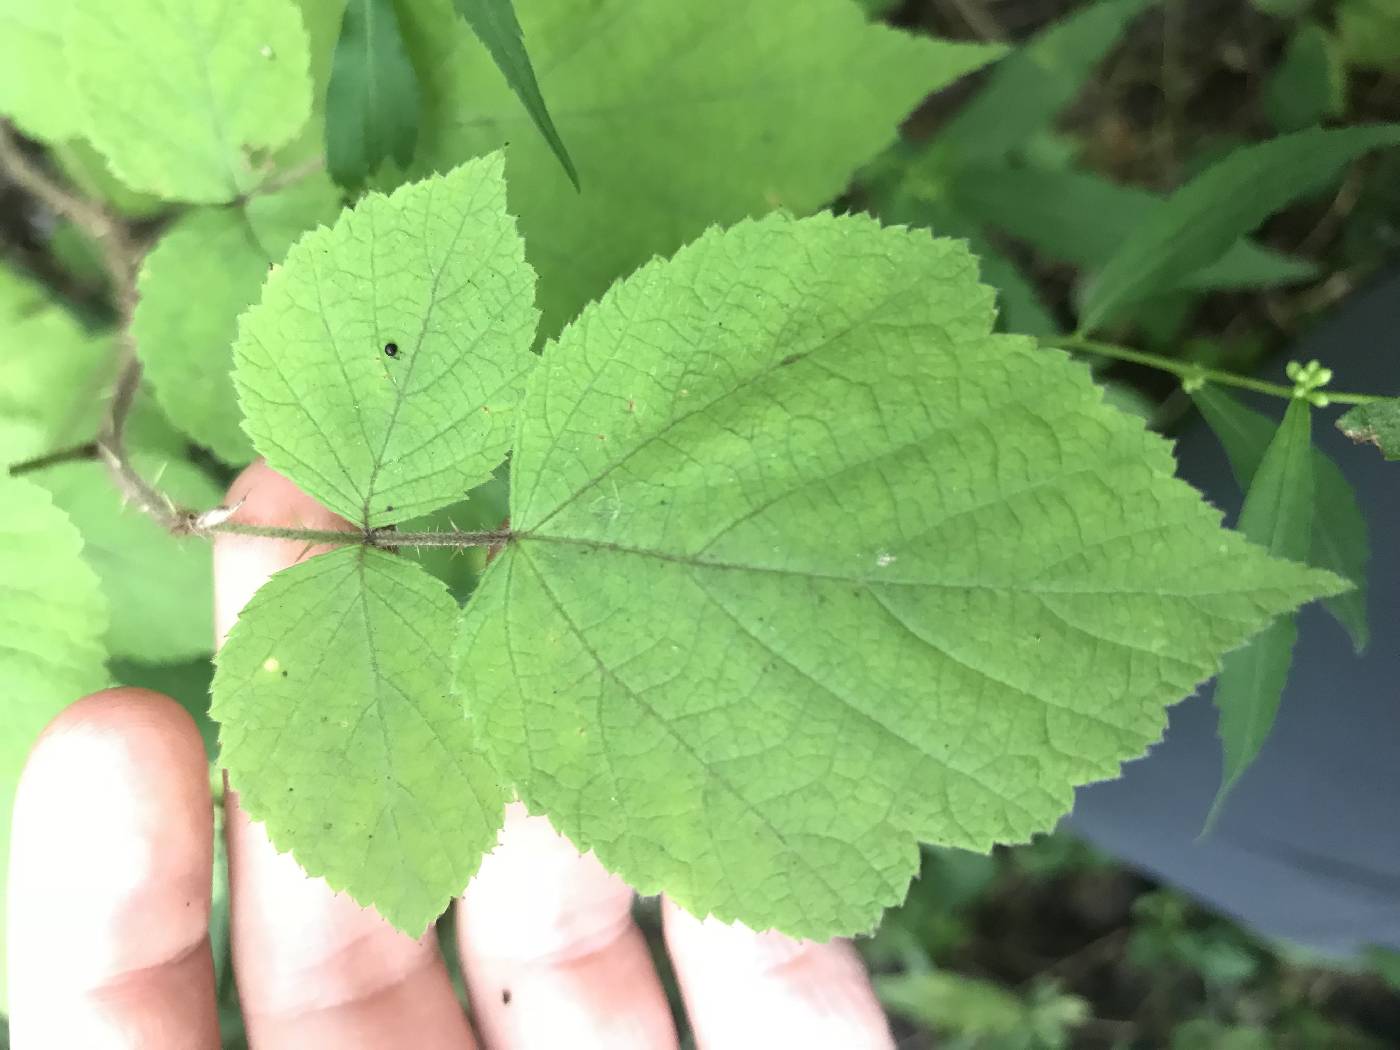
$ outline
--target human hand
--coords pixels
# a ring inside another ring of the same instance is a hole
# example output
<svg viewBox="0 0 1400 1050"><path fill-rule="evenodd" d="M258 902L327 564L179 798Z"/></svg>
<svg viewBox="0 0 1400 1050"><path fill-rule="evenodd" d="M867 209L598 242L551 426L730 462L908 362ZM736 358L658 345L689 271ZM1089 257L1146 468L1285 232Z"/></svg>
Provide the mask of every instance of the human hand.
<svg viewBox="0 0 1400 1050"><path fill-rule="evenodd" d="M250 1045L256 1050L288 1048L607 1048L674 1048L677 1037L645 940L631 919L631 890L518 804L509 808L502 837L454 908L460 954L472 1002L471 1024L459 1007L432 929L415 941L279 855L229 794L227 816L233 962ZM204 746L191 717L173 700L144 690L120 687L82 699L55 719L33 751L20 784L13 823L9 909L11 1039L16 1050L217 1048L219 1040L208 924L211 900L212 808ZM699 1047L853 1049L893 1045L855 951L847 943L816 944L695 919L664 901L665 941ZM244 604L272 573L314 553L304 543L222 535L215 542L217 631L224 637ZM348 527L266 466L254 465L233 484L230 501L244 500L236 521L323 528Z"/></svg>

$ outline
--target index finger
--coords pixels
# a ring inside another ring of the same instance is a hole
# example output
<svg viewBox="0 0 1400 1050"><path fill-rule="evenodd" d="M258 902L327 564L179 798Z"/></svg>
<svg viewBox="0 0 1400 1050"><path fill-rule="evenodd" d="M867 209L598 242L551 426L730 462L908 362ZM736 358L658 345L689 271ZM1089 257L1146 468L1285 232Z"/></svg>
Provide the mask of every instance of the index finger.
<svg viewBox="0 0 1400 1050"><path fill-rule="evenodd" d="M172 700L139 688L119 688L88 696L57 716L35 746L19 783L13 823L9 912L11 1034L15 1047L139 1047L159 1050L219 1046L212 958L208 939L213 833L207 761L199 732L187 712Z"/></svg>

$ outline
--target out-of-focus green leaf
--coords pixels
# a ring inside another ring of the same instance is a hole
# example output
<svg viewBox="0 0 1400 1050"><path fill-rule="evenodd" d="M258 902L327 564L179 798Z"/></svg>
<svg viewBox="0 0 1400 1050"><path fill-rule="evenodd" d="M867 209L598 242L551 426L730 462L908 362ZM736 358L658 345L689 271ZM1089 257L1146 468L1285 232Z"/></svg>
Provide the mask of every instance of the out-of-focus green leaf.
<svg viewBox="0 0 1400 1050"><path fill-rule="evenodd" d="M575 188L579 187L578 173L549 112L524 43L523 33L511 0L454 0L456 8L485 46L510 87L525 108L536 127L558 159Z"/></svg>
<svg viewBox="0 0 1400 1050"><path fill-rule="evenodd" d="M130 189L112 173L105 159L86 140L75 139L50 146L50 155L68 180L85 195L105 202L116 211L132 219L143 219L158 215L169 206L158 197Z"/></svg>
<svg viewBox="0 0 1400 1050"><path fill-rule="evenodd" d="M289 0L125 0L118 11L103 0L64 0L71 10L65 23L64 47L83 120L83 135L106 157L114 172L129 187L176 201L211 203L232 201L255 186L263 177L256 160L259 151L277 149L296 137L311 109L307 38L296 6Z"/></svg>
<svg viewBox="0 0 1400 1050"><path fill-rule="evenodd" d="M1359 443L1370 443L1379 448L1386 460L1400 459L1400 399L1391 399L1385 401L1360 405L1350 410L1338 420L1337 426L1347 437Z"/></svg>
<svg viewBox="0 0 1400 1050"><path fill-rule="evenodd" d="M1038 169L1005 165L972 168L956 173L949 189L958 207L977 220L1026 241L1049 258L1064 260L1088 269L1100 268L1111 258L1130 234L1169 206L1166 200L1148 191L1112 182L1087 171ZM1238 240L1214 263L1183 275L1175 287L1191 289L1259 287L1309 279L1317 272L1310 262L1275 253L1246 239ZM1173 289L1158 286L1156 295Z"/></svg>
<svg viewBox="0 0 1400 1050"><path fill-rule="evenodd" d="M1309 563L1348 578L1356 589L1324 599L1326 608L1348 632L1358 653L1369 643L1366 569L1369 558L1368 528L1353 489L1334 461L1319 449L1313 449L1313 469L1316 492ZM1240 488L1248 491L1275 431L1275 422L1264 414L1247 407L1214 386L1208 385L1192 393L1192 398L1224 448Z"/></svg>
<svg viewBox="0 0 1400 1050"><path fill-rule="evenodd" d="M256 300L271 267L281 262L291 244L310 228L333 221L340 211L340 195L327 177L319 173L276 193L258 196L230 207L191 208L168 228L143 263L139 281L140 297L132 324L138 350L157 399L174 424L229 465L242 465L253 458L252 445L240 426L242 417L230 373L238 316Z"/></svg>
<svg viewBox="0 0 1400 1050"><path fill-rule="evenodd" d="M1352 159L1374 149L1400 143L1400 125L1374 125L1332 129L1311 129L1236 150L1175 192L1162 207L1133 229L1088 288L1080 319L1080 331L1093 331L1121 314L1123 309L1165 287L1173 287L1189 274L1218 260L1232 244L1277 210L1328 185Z"/></svg>
<svg viewBox="0 0 1400 1050"><path fill-rule="evenodd" d="M0 465L21 461L94 436L101 411L101 395L113 375L108 337L89 333L72 314L53 301L43 289L17 274L0 268L0 373Z"/></svg>
<svg viewBox="0 0 1400 1050"><path fill-rule="evenodd" d="M1035 132L1050 124L1062 109L1073 100L1127 26L1155 0L1101 0L1051 26L1002 60L995 68L981 91L938 133L929 151L942 161L960 165L995 160L1015 151Z"/></svg>
<svg viewBox="0 0 1400 1050"><path fill-rule="evenodd" d="M158 664L186 660L210 652L213 636L212 556L210 544L201 538L175 538L136 508L125 505L102 462L77 462L53 467L36 476L84 536L83 556L99 576L112 613L105 642L113 655ZM220 503L222 489L189 463L134 455L135 466L180 505L205 510Z"/></svg>
<svg viewBox="0 0 1400 1050"><path fill-rule="evenodd" d="M666 255L707 228L782 208L802 214L825 206L846 187L855 171L894 141L898 124L926 95L1003 54L1004 47L917 37L882 25L869 25L850 0L611 0L605 3L535 0L518 10L544 95L578 170L582 189L577 193L481 44L461 19L450 18L456 33L443 31L440 15L449 0L406 0L406 33L424 88L424 121L414 171L446 170L465 158L508 146L509 209L518 217L529 261L540 276L541 336L552 335L618 278L659 254Z"/></svg>
<svg viewBox="0 0 1400 1050"><path fill-rule="evenodd" d="M1232 787L1257 756L1273 724L1289 669L1296 635L1296 620L1291 613L1280 616L1243 647L1227 654L1215 687L1214 700L1220 712L1218 730L1224 750L1222 781L1207 824L1213 823ZM1276 557L1301 563L1310 554L1315 492L1311 443L1311 407L1303 398L1292 399L1279 429L1265 451L1247 493L1236 529Z"/></svg>
<svg viewBox="0 0 1400 1050"><path fill-rule="evenodd" d="M386 161L392 158L401 169L411 163L417 139L420 101L417 75L407 51L393 0L348 0L332 62L325 103L326 167L337 183L349 187L359 186Z"/></svg>
<svg viewBox="0 0 1400 1050"><path fill-rule="evenodd" d="M887 1010L953 1036L972 1039L978 1047L1003 1047L1046 1048L1067 1046L1068 1031L1089 1017L1089 1005L1081 998L1047 989L1030 1002L993 982L946 971L877 976L874 982L875 992Z"/></svg>
<svg viewBox="0 0 1400 1050"><path fill-rule="evenodd" d="M1313 5L1316 0L1251 0L1252 6L1262 12L1281 18L1294 18L1299 17L1308 11Z"/></svg>
<svg viewBox="0 0 1400 1050"><path fill-rule="evenodd" d="M1316 23L1308 22L1299 26L1291 38L1281 61L1272 74L1265 88L1264 104L1271 121L1278 130L1287 132L1300 130L1340 114L1345 108L1345 73L1336 41L1328 31Z"/></svg>
<svg viewBox="0 0 1400 1050"><path fill-rule="evenodd" d="M1391 0L1340 0L1336 15L1337 26L1342 54L1347 65L1373 69L1394 71L1400 68L1400 7Z"/></svg>
<svg viewBox="0 0 1400 1050"><path fill-rule="evenodd" d="M82 134L81 116L69 74L69 67L63 43L63 28L69 5L68 0L0 0L0 114L7 116L26 134L47 142L62 141Z"/></svg>
<svg viewBox="0 0 1400 1050"><path fill-rule="evenodd" d="M983 237L968 237L970 248L978 258L983 281L996 289L1000 324L1007 331L1036 336L1050 336L1059 334L1060 328L1043 302L1033 284L1009 258L992 248Z"/></svg>

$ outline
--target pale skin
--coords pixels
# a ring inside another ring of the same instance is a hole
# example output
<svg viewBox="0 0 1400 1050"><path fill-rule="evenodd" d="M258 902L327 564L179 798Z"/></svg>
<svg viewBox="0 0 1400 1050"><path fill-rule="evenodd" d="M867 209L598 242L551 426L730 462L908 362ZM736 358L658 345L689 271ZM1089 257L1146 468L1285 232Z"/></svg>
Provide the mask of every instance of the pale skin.
<svg viewBox="0 0 1400 1050"><path fill-rule="evenodd" d="M642 935L631 919L632 890L518 804L509 808L500 841L454 907L458 939L472 1005L470 1022L459 1006L432 932L415 941L278 854L229 793L227 817L233 957L250 1043L256 1050L438 1048L666 1050L678 1040ZM191 717L173 700L144 690L120 687L86 697L56 717L36 746L23 774L15 808L9 901L11 1043L18 1050L61 1048L168 1050L219 1046L209 935L212 811L204 747ZM699 1047L709 1048L889 1048L894 1044L858 958L849 944L803 942L696 919L665 900L664 934ZM246 602L270 574L314 553L303 543L222 534L215 542L217 632L222 640ZM230 501L245 500L235 521L314 528L344 528L345 524L266 466L253 465L231 487Z"/></svg>

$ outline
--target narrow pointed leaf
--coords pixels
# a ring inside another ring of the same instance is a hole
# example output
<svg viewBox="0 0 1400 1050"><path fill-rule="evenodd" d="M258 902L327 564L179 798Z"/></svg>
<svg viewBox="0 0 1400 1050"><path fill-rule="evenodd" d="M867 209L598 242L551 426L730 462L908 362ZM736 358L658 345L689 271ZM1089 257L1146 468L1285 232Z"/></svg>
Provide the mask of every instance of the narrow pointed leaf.
<svg viewBox="0 0 1400 1050"><path fill-rule="evenodd" d="M1250 232L1274 212L1329 185L1353 159L1371 150L1400 143L1400 125L1377 125L1330 129L1315 128L1237 149L1175 192L1161 209L1152 214L1126 238L1089 287L1080 316L1080 329L1089 332L1115 319L1130 306L1219 259L1238 238Z"/></svg>
<svg viewBox="0 0 1400 1050"><path fill-rule="evenodd" d="M1106 264L1133 230L1168 206L1164 198L1140 188L1116 183L1088 171L1042 169L1004 165L959 170L953 178L950 191L961 209L982 222L1025 240L1048 258L1064 260L1094 271ZM1175 287L1198 290L1217 288L1254 288L1307 280L1318 272L1312 263L1275 252L1244 238L1233 243L1214 263L1184 275ZM1172 289L1156 288L1154 296Z"/></svg>
<svg viewBox="0 0 1400 1050"><path fill-rule="evenodd" d="M266 282L260 303L241 316L233 377L246 418L244 426L259 453L331 509L365 528L405 521L458 501L504 458L515 422L514 410L536 358L530 351L538 315L532 303L534 280L513 221L506 211L501 156L497 154L399 189L389 196L370 194L329 228L319 228L300 240Z"/></svg>
<svg viewBox="0 0 1400 1050"><path fill-rule="evenodd" d="M443 585L414 564L377 550L349 546L285 570L268 582L245 608L217 659L212 715L220 724L221 760L246 812L264 824L275 847L291 851L303 868L378 911L396 926L417 936L465 886L501 825L505 798L460 707L450 697L451 634L458 608Z"/></svg>
<svg viewBox="0 0 1400 1050"><path fill-rule="evenodd" d="M1314 447L1312 472L1316 490L1311 547L1306 561L1351 580L1355 589L1324 599L1326 608L1350 634L1355 649L1359 652L1369 644L1366 571L1369 558L1368 528L1351 485L1332 458ZM1233 472L1242 489L1247 492L1277 428L1273 419L1244 405L1210 384L1191 394L1194 402L1224 447Z"/></svg>
<svg viewBox="0 0 1400 1050"><path fill-rule="evenodd" d="M493 60L565 171L575 188L579 188L579 176L549 112L524 43L523 34L511 0L454 0L456 8L491 54Z"/></svg>
<svg viewBox="0 0 1400 1050"><path fill-rule="evenodd" d="M1346 586L1330 574L1272 558L1219 525L1219 516L1173 474L1171 448L1135 419L1104 405L1085 368L1024 338L992 335L992 292L977 283L975 262L960 244L854 217L774 218L709 233L668 261L653 262L616 286L550 345L529 384L511 465L512 542L487 570L463 615L458 693L500 767L525 802L645 893L663 889L691 911L817 937L869 928L905 890L922 840L982 850L1051 827L1070 806L1074 785L1110 777L1161 735L1165 708L1218 669L1220 656L1297 603Z"/></svg>
<svg viewBox="0 0 1400 1050"><path fill-rule="evenodd" d="M402 169L411 162L418 133L419 91L417 76L407 51L393 0L348 0L335 49L325 103L327 169L336 182L344 186L357 187L386 160L393 159Z"/></svg>
<svg viewBox="0 0 1400 1050"><path fill-rule="evenodd" d="M82 559L79 533L42 487L0 471L0 591L0 694L5 700L0 706L0 1013L6 1005L5 899L11 814L18 779L29 750L46 723L69 703L106 684L102 639L109 619L96 575Z"/></svg>
<svg viewBox="0 0 1400 1050"><path fill-rule="evenodd" d="M1338 420L1337 427L1355 442L1374 444L1387 460L1400 459L1400 398L1360 405L1350 410Z"/></svg>
<svg viewBox="0 0 1400 1050"><path fill-rule="evenodd" d="M1293 615L1280 616L1245 647L1227 655L1213 695L1220 712L1218 729L1224 752L1222 781L1208 824L1218 815L1229 791L1258 755L1274 721L1288 673L1297 632ZM1246 496L1238 524L1239 531L1273 555L1296 562L1306 559L1310 550L1315 494L1310 429L1311 407L1302 399L1292 400L1283 421L1260 461Z"/></svg>
<svg viewBox="0 0 1400 1050"><path fill-rule="evenodd" d="M311 92L307 39L296 5L287 0L124 0L118 15L105 0L66 0L72 6L66 26L66 56L80 104L85 135L106 157L115 173L131 188L179 201L216 203L232 200L253 187L261 177L252 154L288 143L308 118Z"/></svg>
<svg viewBox="0 0 1400 1050"><path fill-rule="evenodd" d="M1099 0L1045 29L999 62L981 90L936 135L930 151L959 165L997 160L1021 148L1032 135L1050 125L1063 108L1073 101L1123 31L1155 0Z"/></svg>

